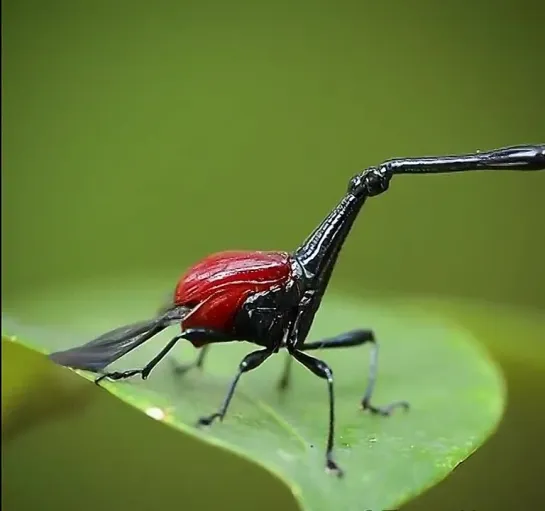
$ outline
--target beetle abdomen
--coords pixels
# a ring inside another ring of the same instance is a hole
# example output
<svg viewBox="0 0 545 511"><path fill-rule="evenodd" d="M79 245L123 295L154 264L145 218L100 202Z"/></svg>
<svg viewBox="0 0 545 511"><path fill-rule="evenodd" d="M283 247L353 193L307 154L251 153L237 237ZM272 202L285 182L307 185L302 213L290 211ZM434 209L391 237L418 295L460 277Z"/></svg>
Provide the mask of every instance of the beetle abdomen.
<svg viewBox="0 0 545 511"><path fill-rule="evenodd" d="M236 312L244 302L246 298L252 292L247 289L239 285L233 285L223 292L219 292L199 304L182 322L183 331L192 328L205 328L229 333L232 329ZM197 344L193 342L195 346L199 347L204 344Z"/></svg>
<svg viewBox="0 0 545 511"><path fill-rule="evenodd" d="M190 268L180 280L175 291L174 304L195 307L195 311L189 314L183 322L183 328L211 328L225 331L230 329L233 321L241 305L249 295L288 283L291 276L291 266L288 252L256 251L227 251L214 254L203 259Z"/></svg>

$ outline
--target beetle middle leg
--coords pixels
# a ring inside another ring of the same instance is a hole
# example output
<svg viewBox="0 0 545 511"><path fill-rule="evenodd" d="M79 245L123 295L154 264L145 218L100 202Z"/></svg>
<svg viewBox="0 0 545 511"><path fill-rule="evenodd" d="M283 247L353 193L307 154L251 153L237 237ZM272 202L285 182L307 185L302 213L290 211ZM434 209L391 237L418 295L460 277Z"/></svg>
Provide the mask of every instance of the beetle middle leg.
<svg viewBox="0 0 545 511"><path fill-rule="evenodd" d="M282 375L278 381L278 386L279 390L283 391L287 389L290 385L291 381L291 370L293 359L291 355L287 354L285 358L284 368L282 374Z"/></svg>
<svg viewBox="0 0 545 511"><path fill-rule="evenodd" d="M260 366L274 351L268 348L261 350L252 352L245 356L239 365L238 371L230 386L227 394L219 411L209 416L201 417L196 426L205 426L210 425L215 419L223 420L235 391L237 385L242 375L243 374Z"/></svg>
<svg viewBox="0 0 545 511"><path fill-rule="evenodd" d="M390 415L394 409L399 408L409 409L409 402L402 400L393 402L385 406L378 407L371 404L371 400L377 379L378 359L378 344L374 332L368 329L358 329L341 334L334 337L314 342L301 345L298 349L301 351L309 351L321 349L340 348L359 346L368 343L372 343L371 359L369 367L369 374L367 387L361 401L361 405L364 410L369 410L371 413L386 416ZM285 364L283 373L279 383L280 389L285 389L289 386L291 371L291 357L288 357Z"/></svg>

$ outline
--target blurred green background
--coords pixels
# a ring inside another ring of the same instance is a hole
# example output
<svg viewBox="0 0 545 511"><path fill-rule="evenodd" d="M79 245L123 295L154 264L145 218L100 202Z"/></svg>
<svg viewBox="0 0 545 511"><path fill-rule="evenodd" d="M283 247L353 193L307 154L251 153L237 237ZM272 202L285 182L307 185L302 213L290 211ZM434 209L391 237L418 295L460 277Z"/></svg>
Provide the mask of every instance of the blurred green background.
<svg viewBox="0 0 545 511"><path fill-rule="evenodd" d="M172 283L188 264L208 253L228 248L290 249L298 245L343 194L347 181L356 171L390 157L470 151L545 140L544 4L526 1L429 2L309 2L130 1L6 0L3 5L2 309L44 326L67 305L96 311L110 277L112 285L153 275L172 275ZM343 252L331 286L354 293L386 293L458 297L511 305L512 309L447 306L448 312L478 331L507 371L511 403L501 433L445 482L409 506L413 509L506 509L545 498L542 481L545 451L538 434L545 426L545 412L532 401L544 392L545 351L543 347L544 271L545 174L507 173L396 178L387 194L367 204ZM47 494L47 484L29 490L29 471L39 481L51 463L67 463L79 439L63 439L56 457L36 449L40 442L38 433L4 459L9 485L9 509L30 509ZM236 472L222 459L214 461L214 472L225 478L225 493L232 489ZM79 297L63 290L97 281L96 293ZM151 424L128 433L127 445L140 444ZM95 442L108 442L107 425L97 418ZM83 484L85 472L70 470L69 485ZM153 463L151 449L145 449L136 456L144 464ZM164 487L176 488L180 470L175 468ZM70 327L92 330L94 317ZM213 449L205 449L204 466L212 463ZM279 486L272 493L281 501L288 498ZM111 480L107 492L120 490ZM495 322L499 313L509 325ZM146 482L150 495L158 489Z"/></svg>

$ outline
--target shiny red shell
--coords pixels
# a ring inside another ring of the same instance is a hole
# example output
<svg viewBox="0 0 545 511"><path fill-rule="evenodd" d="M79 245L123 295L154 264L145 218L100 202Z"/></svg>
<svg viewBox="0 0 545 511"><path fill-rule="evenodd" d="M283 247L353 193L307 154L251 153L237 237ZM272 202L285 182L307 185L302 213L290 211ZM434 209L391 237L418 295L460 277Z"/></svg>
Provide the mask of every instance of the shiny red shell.
<svg viewBox="0 0 545 511"><path fill-rule="evenodd" d="M262 291L287 283L291 277L291 266L288 252L258 251L225 251L208 256L192 266L180 280L175 290L174 305L195 307L193 311L182 321L183 329L200 327L224 331L228 331L240 306L250 294Z"/></svg>

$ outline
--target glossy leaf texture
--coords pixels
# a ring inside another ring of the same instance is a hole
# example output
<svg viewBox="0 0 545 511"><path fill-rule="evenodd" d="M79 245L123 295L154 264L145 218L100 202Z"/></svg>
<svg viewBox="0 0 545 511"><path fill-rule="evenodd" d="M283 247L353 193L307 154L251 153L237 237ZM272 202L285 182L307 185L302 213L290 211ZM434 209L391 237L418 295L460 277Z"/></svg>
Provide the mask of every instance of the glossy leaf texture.
<svg viewBox="0 0 545 511"><path fill-rule="evenodd" d="M149 416L179 432L236 454L276 475L288 486L301 508L311 510L393 509L444 478L494 432L503 413L505 392L502 375L473 335L436 313L399 302L357 300L346 296L329 294L317 318L310 337L315 340L355 328L373 328L380 343L379 374L374 403L381 406L393 400L407 399L413 408L407 413L401 411L388 418L369 415L361 411L359 404L366 385L370 353L368 346L312 353L327 362L334 370L337 412L336 458L347 474L340 480L324 472L324 452L327 429L327 389L325 383L295 362L291 389L282 395L276 387L285 357L284 352L274 356L257 370L244 376L224 421L204 430L194 429L197 418L214 412L221 404L240 359L255 347L244 343L213 346L202 371L193 370L183 376L173 373L174 364L189 361L198 353L188 344L181 344L172 357L158 366L147 381L106 382L103 390L86 381L73 392L57 392L53 399L85 404L81 396L108 391ZM177 330L173 328L113 365L116 370L138 367L151 358ZM24 330L3 332L23 338L25 342L51 350L70 346L65 335L62 341L49 335L41 338L36 328L32 339L24 338ZM32 395L36 386L29 383L36 374L29 370L18 385ZM180 466L180 476L188 483L193 472ZM64 368L50 369L59 374L72 371ZM28 400L19 400L18 408L28 406ZM78 406L68 407L71 413L78 414ZM243 495L245 482L241 480L239 490Z"/></svg>

